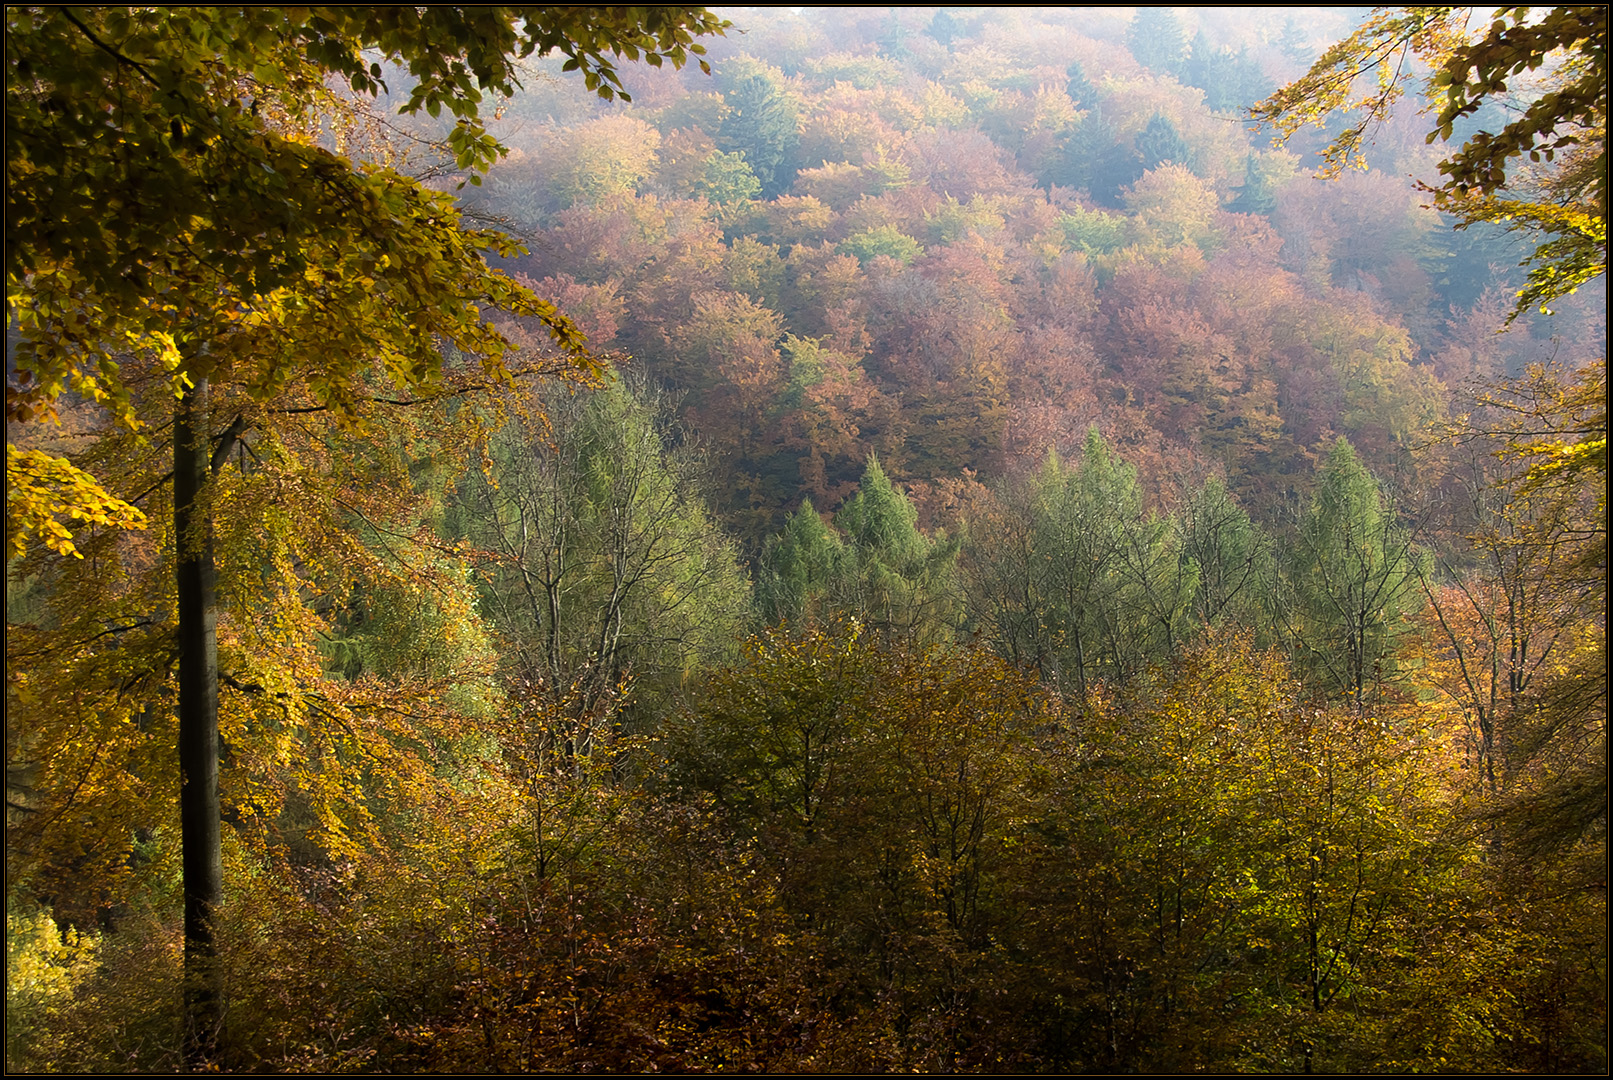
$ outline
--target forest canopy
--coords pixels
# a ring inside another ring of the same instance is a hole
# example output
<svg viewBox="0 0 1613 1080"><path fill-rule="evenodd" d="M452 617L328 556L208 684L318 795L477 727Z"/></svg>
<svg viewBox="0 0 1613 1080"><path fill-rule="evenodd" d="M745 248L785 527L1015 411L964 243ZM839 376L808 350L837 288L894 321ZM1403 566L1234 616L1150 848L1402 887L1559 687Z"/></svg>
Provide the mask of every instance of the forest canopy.
<svg viewBox="0 0 1613 1080"><path fill-rule="evenodd" d="M1606 9L1335 9L69 8L7 8L7 1067L29 1071L1577 1072L1606 1070Z"/></svg>

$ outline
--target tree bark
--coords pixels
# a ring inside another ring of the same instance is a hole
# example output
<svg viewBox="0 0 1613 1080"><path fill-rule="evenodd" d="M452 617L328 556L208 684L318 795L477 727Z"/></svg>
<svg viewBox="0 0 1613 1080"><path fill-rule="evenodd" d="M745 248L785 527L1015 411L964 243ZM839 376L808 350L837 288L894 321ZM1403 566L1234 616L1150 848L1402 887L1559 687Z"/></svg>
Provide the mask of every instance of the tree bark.
<svg viewBox="0 0 1613 1080"><path fill-rule="evenodd" d="M203 1068L214 1058L221 1018L219 976L215 961L214 923L222 898L222 874L219 789L216 575L209 487L211 476L207 380L201 377L180 401L175 414L174 520L177 552L176 564L179 670L178 720L181 775L180 799L185 931L184 959L185 1059L190 1068Z"/></svg>

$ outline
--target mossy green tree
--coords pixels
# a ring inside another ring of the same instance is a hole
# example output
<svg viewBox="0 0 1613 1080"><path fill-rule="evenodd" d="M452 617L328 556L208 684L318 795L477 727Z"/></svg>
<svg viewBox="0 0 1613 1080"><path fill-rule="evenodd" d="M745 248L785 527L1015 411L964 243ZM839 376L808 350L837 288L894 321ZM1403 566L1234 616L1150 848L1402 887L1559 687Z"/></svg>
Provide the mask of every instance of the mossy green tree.
<svg viewBox="0 0 1613 1080"><path fill-rule="evenodd" d="M965 590L972 621L1005 656L1034 669L1053 687L1085 700L1101 681L1125 683L1152 662L1166 660L1191 632L1189 614L1198 583L1198 568L1183 552L1172 522L1146 510L1134 468L1115 458L1096 428L1091 428L1079 463L1067 465L1051 452L1039 471L1004 485L989 515L971 524L965 559Z"/></svg>
<svg viewBox="0 0 1613 1080"><path fill-rule="evenodd" d="M1396 643L1410 630L1406 619L1422 605L1421 579L1427 569L1426 555L1412 541L1410 530L1399 520L1395 504L1361 462L1349 442L1341 437L1334 443L1318 474L1315 492L1300 519L1285 571L1295 602L1293 609L1278 605L1283 629L1291 645L1298 667L1313 687L1362 707L1378 696L1385 684L1396 680Z"/></svg>
<svg viewBox="0 0 1613 1080"><path fill-rule="evenodd" d="M955 625L954 569L959 546L957 540L945 536L927 537L917 528L917 512L908 497L890 480L874 455L870 455L859 490L835 516L847 539L849 579L845 588L846 609L864 620L886 640L938 641L950 637Z"/></svg>
<svg viewBox="0 0 1613 1080"><path fill-rule="evenodd" d="M556 714L611 719L621 690L630 685L637 703L631 713L646 722L666 709L684 681L737 646L750 602L750 587L733 545L705 506L703 460L692 446L677 443L655 395L617 381L595 391L560 388L541 397L541 419L512 419L493 441L490 471L467 479L457 513L463 534L487 553L479 577L481 605L501 638L504 676L518 693L547 700ZM605 728L573 743L579 754Z"/></svg>
<svg viewBox="0 0 1613 1080"><path fill-rule="evenodd" d="M757 591L757 605L761 618L769 625L782 621L796 625L824 618L836 608L839 595L847 582L849 553L840 537L822 518L809 499L805 499L796 513L790 516L784 529L769 541L763 553Z"/></svg>

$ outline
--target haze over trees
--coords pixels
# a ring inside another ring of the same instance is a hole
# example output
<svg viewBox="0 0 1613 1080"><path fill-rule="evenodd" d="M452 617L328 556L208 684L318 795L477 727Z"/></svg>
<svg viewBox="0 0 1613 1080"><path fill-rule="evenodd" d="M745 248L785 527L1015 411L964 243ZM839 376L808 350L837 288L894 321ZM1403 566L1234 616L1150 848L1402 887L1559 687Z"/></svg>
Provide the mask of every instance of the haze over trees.
<svg viewBox="0 0 1613 1080"><path fill-rule="evenodd" d="M1606 9L1384 10L1168 9L52 8L7 8L7 1067L43 1071L1597 1071L1606 1065Z"/></svg>

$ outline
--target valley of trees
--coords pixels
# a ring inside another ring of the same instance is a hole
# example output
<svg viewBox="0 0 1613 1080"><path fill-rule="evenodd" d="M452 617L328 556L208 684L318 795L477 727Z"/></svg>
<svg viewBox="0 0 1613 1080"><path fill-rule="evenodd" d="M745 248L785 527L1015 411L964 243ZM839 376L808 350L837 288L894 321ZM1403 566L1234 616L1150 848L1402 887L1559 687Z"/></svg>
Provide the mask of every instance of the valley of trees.
<svg viewBox="0 0 1613 1080"><path fill-rule="evenodd" d="M1607 1070L1607 9L1337 9L67 8L7 7L6 1068L34 1072L1595 1072Z"/></svg>

